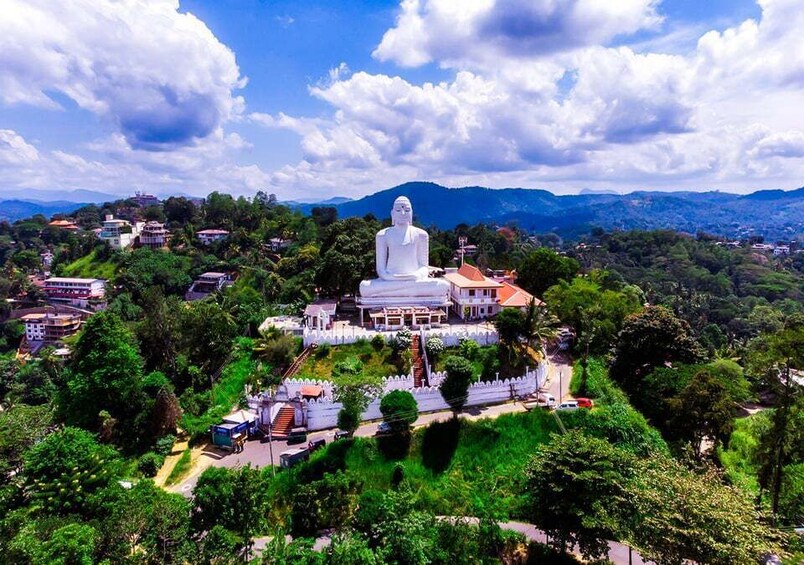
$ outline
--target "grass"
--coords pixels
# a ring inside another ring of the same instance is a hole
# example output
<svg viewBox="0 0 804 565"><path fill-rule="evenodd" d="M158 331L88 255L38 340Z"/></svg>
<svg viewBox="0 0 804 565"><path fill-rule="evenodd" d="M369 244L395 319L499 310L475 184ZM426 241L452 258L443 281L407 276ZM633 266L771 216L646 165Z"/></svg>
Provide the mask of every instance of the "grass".
<svg viewBox="0 0 804 565"><path fill-rule="evenodd" d="M599 403L611 405L616 404L628 404L627 396L609 377L607 368L602 360L597 358L589 358L587 365L586 390L583 392L583 368L581 362L577 361L574 366L570 387L570 391L573 396L587 396L596 399Z"/></svg>
<svg viewBox="0 0 804 565"><path fill-rule="evenodd" d="M245 390L245 385L255 369L256 364L251 355L251 340L242 337L237 347L239 351L234 354L234 360L224 368L218 381L212 389L212 396L214 403L205 413L198 416L186 413L182 417L181 426L190 436L194 440L207 433L210 426L219 423L222 417L229 413L238 403Z"/></svg>
<svg viewBox="0 0 804 565"><path fill-rule="evenodd" d="M191 467L191 456L192 452L189 447L184 450L181 456L172 469L165 481L166 486L177 484L189 471Z"/></svg>
<svg viewBox="0 0 804 565"><path fill-rule="evenodd" d="M333 368L336 363L356 359L362 363L362 375L371 378L381 378L401 374L401 360L394 360L393 351L387 344L379 352L368 342L358 342L353 344L341 345L330 348L326 356L321 358L313 354L304 362L295 378L331 380Z"/></svg>
<svg viewBox="0 0 804 565"><path fill-rule="evenodd" d="M406 480L411 484L422 507L441 515L481 515L489 510L502 517L521 515L522 500L519 485L528 462L538 446L549 441L550 434L558 431L555 421L547 412L536 411L528 413L506 414L492 420L439 422L413 432L409 455L401 460ZM278 516L282 514L281 507L289 503L299 483L320 479L324 472L333 472L339 469L361 481L364 489L389 490L396 461L389 460L381 453L376 440L367 438L332 443L323 451L315 454L307 465L279 473L272 484L270 496L277 501Z"/></svg>
<svg viewBox="0 0 804 565"><path fill-rule="evenodd" d="M69 277L100 278L110 280L114 278L117 265L112 260L102 261L97 260L97 251L93 250L92 252L63 267L63 275Z"/></svg>
<svg viewBox="0 0 804 565"><path fill-rule="evenodd" d="M726 476L730 482L741 487L755 495L760 491L757 479L757 468L753 461L758 445L758 439L761 431L767 428L770 424L770 411L763 411L744 418L737 419L734 424L734 428L727 447L719 449L718 454L720 461L724 468Z"/></svg>

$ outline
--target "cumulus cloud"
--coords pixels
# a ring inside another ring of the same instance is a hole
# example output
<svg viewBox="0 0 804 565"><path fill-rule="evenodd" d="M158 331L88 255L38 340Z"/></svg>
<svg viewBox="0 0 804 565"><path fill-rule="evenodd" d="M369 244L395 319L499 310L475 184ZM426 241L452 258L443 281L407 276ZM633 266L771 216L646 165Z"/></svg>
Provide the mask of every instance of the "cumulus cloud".
<svg viewBox="0 0 804 565"><path fill-rule="evenodd" d="M7 165L12 165L16 166L23 165L30 165L39 159L39 154L36 148L25 141L24 138L12 130L4 129L0 129L0 163Z"/></svg>
<svg viewBox="0 0 804 565"><path fill-rule="evenodd" d="M244 101L232 93L244 85L233 52L217 40L204 23L190 13L179 13L177 0L72 0L57 2L46 0L5 0L0 18L0 98L8 104L30 104L53 109L60 107L48 93L58 92L70 98L81 107L113 121L131 147L148 150L167 150L191 144L210 135L226 121L242 112Z"/></svg>
<svg viewBox="0 0 804 565"><path fill-rule="evenodd" d="M505 56L530 58L569 50L584 46L602 44L619 35L633 33L641 29L655 27L661 20L656 11L657 0L627 0L615 2L602 2L598 0L476 0L460 2L449 0L404 0L395 27L387 31L373 54L380 61L393 61L403 66L418 66L435 61L447 66L470 62L486 61L491 56Z"/></svg>
<svg viewBox="0 0 804 565"><path fill-rule="evenodd" d="M298 133L304 160L282 168L270 177L276 186L331 186L357 194L402 180L422 178L454 185L484 183L490 186L548 186L557 190L614 185L620 188L752 188L770 181L797 187L804 169L804 116L799 109L804 83L804 47L796 30L804 26L804 15L793 0L761 0L762 17L727 29L700 32L698 42L690 41L690 28L680 35L672 25L665 41L660 35L631 47L612 45L614 38L655 26L662 20L655 1L619 2L480 0L457 3L437 0L403 0L395 26L387 31L373 56L407 68L432 63L455 70L452 78L443 82L416 84L399 76L359 72L343 77L334 75L309 91L332 107L330 118L252 115L254 121ZM673 36L684 45L672 50Z"/></svg>

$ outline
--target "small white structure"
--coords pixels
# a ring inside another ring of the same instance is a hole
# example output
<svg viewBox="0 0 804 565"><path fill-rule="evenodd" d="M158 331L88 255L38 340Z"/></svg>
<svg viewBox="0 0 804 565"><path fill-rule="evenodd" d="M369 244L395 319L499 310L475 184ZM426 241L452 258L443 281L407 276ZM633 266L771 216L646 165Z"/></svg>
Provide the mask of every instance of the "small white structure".
<svg viewBox="0 0 804 565"><path fill-rule="evenodd" d="M136 191L134 196L130 198L136 205L143 208L150 206L157 206L160 204L160 200L156 196L144 192Z"/></svg>
<svg viewBox="0 0 804 565"><path fill-rule="evenodd" d="M49 302L66 304L82 308L86 308L92 303L97 303L102 302L105 298L105 289L106 281L101 279L96 279L61 277L50 277L44 281L44 290Z"/></svg>
<svg viewBox="0 0 804 565"><path fill-rule="evenodd" d="M269 240L269 245L272 252L278 252L288 248L292 242L292 240L286 239L280 237L276 237Z"/></svg>
<svg viewBox="0 0 804 565"><path fill-rule="evenodd" d="M303 337L305 328L302 321L302 318L293 316L273 316L271 317L267 317L262 324L258 328L260 332L267 331L269 327L275 327L283 333L299 337Z"/></svg>
<svg viewBox="0 0 804 565"><path fill-rule="evenodd" d="M790 253L790 247L787 245L776 245L773 250L773 255L778 257L781 256L788 256Z"/></svg>
<svg viewBox="0 0 804 565"><path fill-rule="evenodd" d="M151 249L160 249L165 247L170 233L165 228L164 224L156 221L150 221L145 223L140 233L139 243L143 247L147 247Z"/></svg>
<svg viewBox="0 0 804 565"><path fill-rule="evenodd" d="M215 242L225 239L229 234L228 230L216 229L207 229L196 232L196 235L201 243L205 245L210 245Z"/></svg>
<svg viewBox="0 0 804 565"><path fill-rule="evenodd" d="M335 318L337 306L337 302L333 300L319 300L306 306L304 313L304 322L306 327L311 328L315 328L321 330L328 330L332 328L332 324Z"/></svg>
<svg viewBox="0 0 804 565"><path fill-rule="evenodd" d="M112 248L120 250L130 247L136 239L143 224L140 222L132 224L126 220L120 219L115 219L113 215L107 214L103 223L99 237L108 243Z"/></svg>

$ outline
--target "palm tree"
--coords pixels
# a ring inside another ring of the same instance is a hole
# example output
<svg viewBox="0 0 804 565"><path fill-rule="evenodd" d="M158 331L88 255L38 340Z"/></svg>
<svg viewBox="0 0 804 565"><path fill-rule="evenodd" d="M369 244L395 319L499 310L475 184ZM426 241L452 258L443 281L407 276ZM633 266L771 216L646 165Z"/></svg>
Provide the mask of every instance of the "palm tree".
<svg viewBox="0 0 804 565"><path fill-rule="evenodd" d="M523 328L523 334L528 344L533 348L537 345L540 351L544 342L556 337L558 330L559 320L556 316L549 312L545 306L537 303L535 299L532 299L529 304L525 313Z"/></svg>

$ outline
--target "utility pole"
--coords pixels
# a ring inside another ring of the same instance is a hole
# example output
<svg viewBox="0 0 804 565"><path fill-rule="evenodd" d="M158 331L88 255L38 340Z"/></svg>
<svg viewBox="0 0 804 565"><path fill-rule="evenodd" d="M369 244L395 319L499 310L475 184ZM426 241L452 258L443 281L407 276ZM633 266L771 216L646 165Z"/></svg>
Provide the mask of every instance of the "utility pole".
<svg viewBox="0 0 804 565"><path fill-rule="evenodd" d="M463 236L459 236L458 240L459 244L459 251L461 259L461 267L464 264L465 246L467 242L467 237L462 235Z"/></svg>
<svg viewBox="0 0 804 565"><path fill-rule="evenodd" d="M561 404L563 400L563 370L559 370L559 398L558 403Z"/></svg>
<svg viewBox="0 0 804 565"><path fill-rule="evenodd" d="M272 413L271 415L272 402L271 401L273 392L271 388L268 393L272 395L269 397L268 408L269 420L268 424L269 438L269 452L271 463L272 476L275 477L276 473L276 469L275 467L272 446Z"/></svg>

